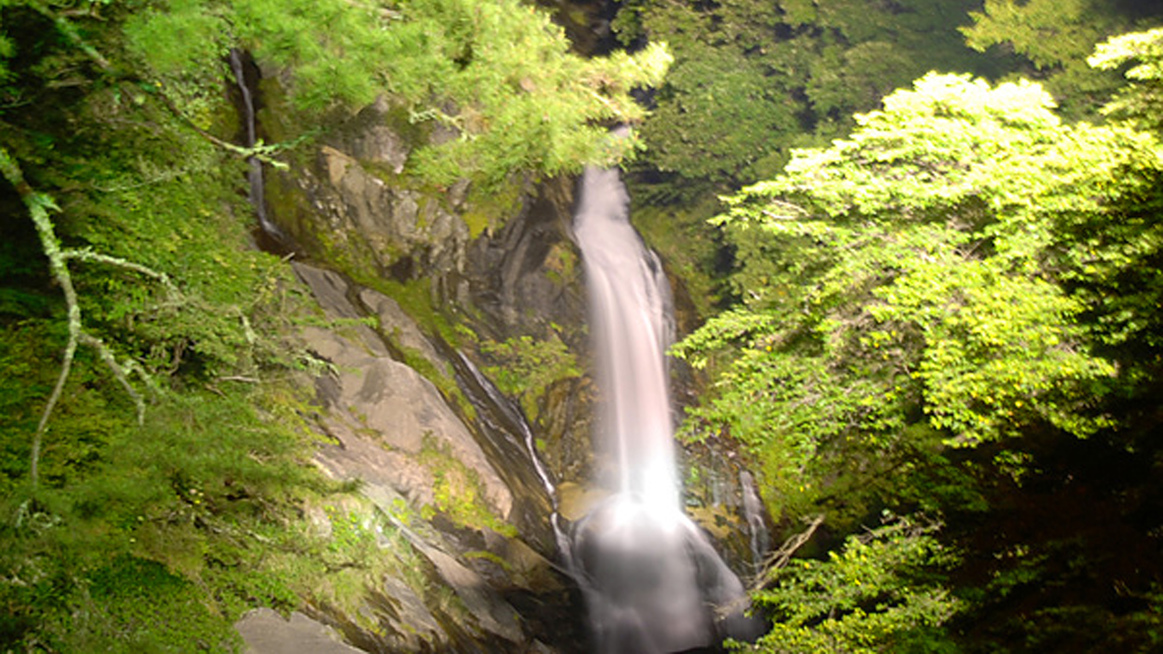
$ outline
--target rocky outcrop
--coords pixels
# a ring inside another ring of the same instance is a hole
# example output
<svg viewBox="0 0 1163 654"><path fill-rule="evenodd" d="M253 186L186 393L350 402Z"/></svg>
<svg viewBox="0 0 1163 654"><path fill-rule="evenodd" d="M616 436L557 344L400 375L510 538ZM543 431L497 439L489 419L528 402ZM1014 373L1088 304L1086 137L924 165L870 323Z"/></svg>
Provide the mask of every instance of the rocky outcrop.
<svg viewBox="0 0 1163 654"><path fill-rule="evenodd" d="M554 179L537 186L536 193L525 201L523 210L509 219L497 233L474 240L468 250L464 275L472 308L483 317L473 323L476 329L498 341L526 335L545 339L551 332L560 337L588 370L589 348L583 266L571 232L574 186L573 179ZM560 480L588 480L592 449L590 439L594 391L591 377L587 375L566 379L542 389L537 399L536 432L545 444L545 458Z"/></svg>
<svg viewBox="0 0 1163 654"><path fill-rule="evenodd" d="M376 291L355 285L339 273L297 263L293 269L322 309L322 324L301 326L301 339L324 367L302 383L314 386L317 426L328 439L317 451L316 462L334 479L355 482L364 501L347 508L362 521L397 537L377 536L386 557L419 556L422 564L409 575L384 574L369 583L358 608L308 598L306 613L286 619L266 613L249 614L238 626L255 654L316 652L294 640L323 643L325 625L360 651L410 651L569 652L577 637L562 641L546 611L577 611L568 582L551 561L555 555L553 540L546 537L549 503L543 488L519 480L538 478L528 451L487 442L488 435L455 409L456 401L399 359L402 347L429 362L436 374L452 374L455 368L393 300ZM316 516L322 530L331 530L331 514ZM365 323L368 316L378 317L378 330ZM432 517L417 523L417 515Z"/></svg>
<svg viewBox="0 0 1163 654"><path fill-rule="evenodd" d="M296 611L286 618L271 609L263 608L249 612L237 624L237 628L246 645L245 654L296 654L308 652L316 654L360 654L361 651L341 641L341 637L335 630Z"/></svg>
<svg viewBox="0 0 1163 654"><path fill-rule="evenodd" d="M387 479L395 489L420 505L432 505L434 481L431 472L416 462L423 448L430 447L446 453L475 473L490 509L502 520L508 519L513 503L512 495L458 416L450 408L435 386L412 368L392 359L380 335L362 324L345 336L333 329L306 326L300 331L308 347L331 366L332 373L316 379L317 396L326 409L320 422L336 443L321 448L318 459L333 476L342 479ZM296 263L295 272L309 286L330 320L359 317L360 313L340 291L347 283L336 273ZM383 307L389 299L365 288L362 294ZM408 322L404 330L418 338L418 329Z"/></svg>
<svg viewBox="0 0 1163 654"><path fill-rule="evenodd" d="M577 326L584 324L586 307L580 256L570 235L573 200L573 180L556 178L539 186L517 215L509 217L495 234L477 239L468 249L465 274L468 281L473 306L486 314L489 328L500 331L498 337L536 333L550 323ZM584 346L584 339L577 339L570 345Z"/></svg>
<svg viewBox="0 0 1163 654"><path fill-rule="evenodd" d="M411 146L422 138L383 100L347 120L289 171L272 173L267 185L271 217L296 243L297 256L319 265L295 264L295 273L314 297L322 314L299 330L321 367L302 381L315 394L315 423L323 437L315 462L334 479L353 482L362 500L351 508L374 533L385 557L407 562L409 572L376 569L356 607L312 597L290 621L260 613L247 619L269 631L284 623L294 633L312 619L363 652L581 652L587 639L580 594L556 564L556 535L549 525L554 504L544 486L547 478L562 487L561 514L578 519L599 496L588 484L591 464L590 419L595 391L588 375L572 375L528 391L534 425L480 371L500 364L483 345L523 338L562 340L583 369L588 369L587 305L581 260L571 235L573 180L552 180L525 189L507 214L480 218L466 181L445 189L422 188L405 173ZM736 529L735 507L715 495L728 484L695 491L709 523ZM475 334L458 345L445 342L429 319L422 328L412 317L431 310ZM376 281L388 278L421 290L423 308ZM549 471L535 469L531 457L536 441ZM261 649L256 654L315 650ZM331 515L317 520L325 530Z"/></svg>
<svg viewBox="0 0 1163 654"><path fill-rule="evenodd" d="M340 127L315 152L305 166L297 166L288 171L272 171L267 183L267 201L274 224L296 242L296 248L316 259L327 262L360 277L392 276L400 280L443 276L463 270L470 235L468 225L454 211L460 196L455 190L442 194L410 189L401 174L410 151L407 140L389 127L393 110L382 98Z"/></svg>

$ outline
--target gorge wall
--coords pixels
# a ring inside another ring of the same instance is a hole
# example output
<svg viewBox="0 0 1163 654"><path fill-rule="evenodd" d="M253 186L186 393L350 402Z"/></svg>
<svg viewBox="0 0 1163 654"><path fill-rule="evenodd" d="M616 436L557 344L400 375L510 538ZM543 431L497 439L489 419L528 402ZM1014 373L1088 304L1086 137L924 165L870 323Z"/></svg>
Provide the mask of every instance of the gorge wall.
<svg viewBox="0 0 1163 654"><path fill-rule="evenodd" d="M478 193L464 181L447 188L429 188L404 174L404 164L417 139L446 139L450 135L411 130L385 99L340 123L285 171L266 170L267 215L292 243L284 243L296 276L319 309L300 329L301 339L323 365L298 381L314 395L311 418L322 440L315 461L331 478L350 482L357 491L342 509L313 516L324 534L336 529L336 515L349 516L372 534L385 560L400 564L373 567L356 602L305 598L305 609L288 621L270 612L251 612L238 627L257 654L327 631L362 651L582 652L590 649L579 592L559 562L553 521L566 526L603 498L591 485L591 417L594 398L581 263L571 234L574 180L515 179L497 193ZM691 456L689 512L744 565L748 550L738 469L729 452L705 447ZM259 126L277 130L279 107L265 106ZM265 96L277 97L277 81L267 79Z"/></svg>

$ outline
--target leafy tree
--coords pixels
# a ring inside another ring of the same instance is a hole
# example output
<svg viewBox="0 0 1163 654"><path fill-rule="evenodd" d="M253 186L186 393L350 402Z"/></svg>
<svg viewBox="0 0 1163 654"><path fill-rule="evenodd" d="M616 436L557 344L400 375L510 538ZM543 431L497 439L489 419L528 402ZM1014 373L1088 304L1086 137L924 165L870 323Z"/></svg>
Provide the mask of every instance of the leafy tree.
<svg viewBox="0 0 1163 654"><path fill-rule="evenodd" d="M535 421L539 413L538 403L548 388L557 382L581 376L576 360L556 331L552 331L546 339L535 339L527 334L500 342L486 340L479 344L481 352L498 364L485 366L484 370L502 392L519 399L527 417Z"/></svg>
<svg viewBox="0 0 1163 654"><path fill-rule="evenodd" d="M842 548L829 553L826 559L794 559L767 574L764 589L754 593L755 601L770 612L774 627L754 645L738 645L740 651L780 654L815 654L821 652L868 654L879 652L947 652L958 651L941 628L958 611L958 601L951 596L939 571L948 569L956 560L934 537L935 526L896 519L863 534L847 538Z"/></svg>
<svg viewBox="0 0 1163 654"><path fill-rule="evenodd" d="M750 187L727 201L731 212L719 218L737 247L740 267L734 282L744 305L714 319L676 348L696 365L705 365L714 351L728 347L734 356L721 373L718 394L696 413L695 431L723 429L749 446L764 464L772 507L800 507L813 501L845 502L828 492L845 475L828 471L839 460L877 492L876 476L914 467L934 437L959 446L1005 440L1033 431L1054 429L1084 437L1117 422L1100 398L1139 379L1133 359L1119 360L1109 345L1153 348L1159 284L1139 270L1157 257L1163 236L1145 214L1154 204L1161 165L1154 137L1125 127L1065 126L1052 111L1053 101L1039 85L1022 82L993 86L967 77L931 74L885 99L883 110L856 117L860 128L826 150L799 150L781 177ZM1120 284L1127 275L1142 283L1131 288Z"/></svg>
<svg viewBox="0 0 1163 654"><path fill-rule="evenodd" d="M1117 70L1128 64L1133 64L1124 73L1130 83L1119 90L1114 99L1103 107L1103 113L1115 119L1129 120L1141 128L1157 132L1163 129L1163 99L1160 86L1163 81L1163 29L1155 29L1144 32L1130 33L1110 38L1096 47L1094 52L1088 59L1089 65L1106 70Z"/></svg>
<svg viewBox="0 0 1163 654"><path fill-rule="evenodd" d="M973 25L962 28L968 44L979 51L1003 44L1028 60L1033 67L1022 74L1042 81L1062 106L1066 115L1074 117L1091 117L1119 85L1118 75L1087 65L1087 59L1096 44L1108 37L1129 30L1158 10L1146 7L1137 12L1133 5L1115 0L986 0L981 11L972 12Z"/></svg>
<svg viewBox="0 0 1163 654"><path fill-rule="evenodd" d="M626 42L645 38L668 43L675 56L675 66L653 99L658 106L642 127L649 150L649 162L663 172L681 177L683 184L733 186L774 175L788 159L791 148L824 142L849 130L851 113L873 109L883 95L930 70L978 70L982 60L965 47L956 29L958 20L979 4L974 0L911 1L884 3L861 0L822 3L786 0L776 3L747 0L713 2L628 3L620 12L615 25Z"/></svg>
<svg viewBox="0 0 1163 654"><path fill-rule="evenodd" d="M457 135L441 144L420 149L412 166L430 181L447 184L467 175L492 183L517 170L529 169L549 174L580 169L585 162L610 163L629 152L633 142L608 138L603 123L640 121L644 112L628 93L632 88L659 83L671 58L660 44L633 56L619 53L603 59L587 60L570 53L562 30L543 12L515 1L425 0L403 3L380 2L360 5L339 1L270 3L263 0L173 0L127 18L125 32L135 64L194 96L187 81L204 82L207 75L224 78L222 55L229 46L250 49L259 60L288 71L290 96L298 106L315 113L336 107L357 108L385 92L409 113L413 122L434 121Z"/></svg>

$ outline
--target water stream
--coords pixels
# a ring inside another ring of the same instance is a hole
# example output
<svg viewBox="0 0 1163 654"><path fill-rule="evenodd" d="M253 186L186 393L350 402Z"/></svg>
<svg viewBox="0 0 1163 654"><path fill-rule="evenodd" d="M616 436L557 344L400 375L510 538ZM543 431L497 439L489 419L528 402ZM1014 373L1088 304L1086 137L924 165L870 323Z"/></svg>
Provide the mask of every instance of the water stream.
<svg viewBox="0 0 1163 654"><path fill-rule="evenodd" d="M259 224L262 248L270 251L281 252L287 249L290 240L268 216L265 198L265 182L262 162L256 156L247 157L248 199L254 208ZM252 77L248 77L243 52L236 48L230 48L229 53L229 61L241 99L243 129L243 147L252 148L258 144L257 127L255 82Z"/></svg>
<svg viewBox="0 0 1163 654"><path fill-rule="evenodd" d="M569 554L573 572L584 592L597 645L601 654L677 652L716 645L726 635L748 640L759 626L742 614L748 603L742 584L683 511L675 458L666 353L672 335L669 287L657 256L646 247L628 220L629 197L617 170L590 168L583 174L574 222L575 236L584 260L591 305L591 330L595 348L602 407L595 444L599 483L614 493L574 526Z"/></svg>

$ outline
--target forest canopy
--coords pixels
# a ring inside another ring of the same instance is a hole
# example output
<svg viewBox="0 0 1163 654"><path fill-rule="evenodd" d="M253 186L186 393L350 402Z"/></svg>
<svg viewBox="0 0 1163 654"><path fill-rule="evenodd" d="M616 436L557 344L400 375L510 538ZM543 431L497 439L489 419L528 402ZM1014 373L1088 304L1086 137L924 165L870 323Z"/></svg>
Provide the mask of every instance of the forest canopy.
<svg viewBox="0 0 1163 654"><path fill-rule="evenodd" d="M1118 36L1098 46L1090 63L1110 70L1129 63L1128 82L1102 110L1113 119L1103 124L1065 121L1057 112L1055 99L1039 84L1027 80L994 84L967 75L929 74L884 98L881 110L856 115L854 132L828 147L794 150L781 174L723 198L727 211L713 220L732 246L737 264L731 278L738 304L716 316L674 348L695 366L715 369L715 391L695 410L687 424L688 439L725 434L744 443L764 471L766 498L775 515L796 521L819 513L843 533L880 510L948 519L951 528L969 530L941 540L948 547L1016 546L1005 532L986 538L975 530L1015 511L1011 502L1049 501L1079 476L1094 480L1120 473L1086 466L1060 468L1081 448L1138 457L1152 467L1157 447L1163 230L1158 219L1163 162L1158 137L1159 30ZM773 573L774 594L758 596L789 616L759 647L761 651L813 651L815 638L846 643L844 651L941 651L952 632L931 632L933 624L959 619L980 620L1003 604L1013 587L999 583L1012 574L1063 584L1049 573L1064 550L1104 571L1100 540L1076 534L1068 547L1055 537L1029 536L1015 561L981 563L984 551L958 569L990 568L994 578L982 597L963 586L956 612L938 594L929 599L890 599L896 573L908 576L913 563L887 551L872 556L862 573L846 568L852 544L823 562ZM804 600L806 569L819 565L817 576L889 574L880 583L889 584L866 603L847 604L834 590L832 609L848 621L810 623L785 598ZM1068 626L1062 612L1101 616L1111 607L1074 599L1070 608L1032 608L1024 634L1040 646L1073 651L1080 639L1108 642L1116 628L1095 625L1106 618ZM1154 612L1155 576L1133 582L1123 575L1127 595ZM1160 517L1150 500L1125 500L1117 511ZM1124 642L1133 651L1148 651L1151 632L1129 631ZM890 537L885 547L926 547L919 535ZM1032 602L1053 592L1015 591ZM1127 614L1126 621L1156 624L1144 614Z"/></svg>

